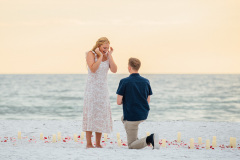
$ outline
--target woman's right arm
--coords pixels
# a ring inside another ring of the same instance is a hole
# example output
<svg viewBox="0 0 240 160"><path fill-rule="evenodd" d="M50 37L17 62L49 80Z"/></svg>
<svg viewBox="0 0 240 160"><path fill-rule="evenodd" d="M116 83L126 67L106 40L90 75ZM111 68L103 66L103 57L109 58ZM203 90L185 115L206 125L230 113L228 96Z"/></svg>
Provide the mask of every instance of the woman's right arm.
<svg viewBox="0 0 240 160"><path fill-rule="evenodd" d="M86 62L87 60L87 64L92 73L95 73L99 67L99 66L102 61L103 55L100 55L100 56L95 63L95 56L90 50L87 55Z"/></svg>

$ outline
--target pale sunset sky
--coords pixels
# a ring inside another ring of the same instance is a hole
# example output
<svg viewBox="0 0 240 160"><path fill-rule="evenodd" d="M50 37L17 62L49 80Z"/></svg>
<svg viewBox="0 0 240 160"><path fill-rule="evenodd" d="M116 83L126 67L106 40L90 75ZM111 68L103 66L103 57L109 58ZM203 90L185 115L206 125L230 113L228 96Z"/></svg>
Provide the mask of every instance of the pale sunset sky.
<svg viewBox="0 0 240 160"><path fill-rule="evenodd" d="M128 58L133 57L139 58L143 63L139 73L158 74L240 74L240 0L0 0L0 74L70 74L87 73L85 57L85 52L89 51L100 37L105 36L110 40L111 45L114 49L113 56L118 67L118 73L127 73L127 66Z"/></svg>

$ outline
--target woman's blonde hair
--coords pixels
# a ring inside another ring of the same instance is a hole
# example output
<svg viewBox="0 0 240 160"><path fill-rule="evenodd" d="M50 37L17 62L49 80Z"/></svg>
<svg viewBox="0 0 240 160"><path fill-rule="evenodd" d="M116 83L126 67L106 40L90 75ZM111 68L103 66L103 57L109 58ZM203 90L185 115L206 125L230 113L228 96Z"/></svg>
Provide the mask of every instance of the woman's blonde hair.
<svg viewBox="0 0 240 160"><path fill-rule="evenodd" d="M96 51L94 50L99 47L105 43L109 43L110 45L110 42L106 37L102 37L98 39L95 45L92 49L92 51Z"/></svg>

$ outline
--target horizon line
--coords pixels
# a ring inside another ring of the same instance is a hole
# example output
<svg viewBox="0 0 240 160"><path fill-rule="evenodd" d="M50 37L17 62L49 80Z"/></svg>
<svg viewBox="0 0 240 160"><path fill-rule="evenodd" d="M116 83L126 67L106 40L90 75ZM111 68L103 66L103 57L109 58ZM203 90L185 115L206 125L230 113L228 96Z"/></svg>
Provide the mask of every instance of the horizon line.
<svg viewBox="0 0 240 160"><path fill-rule="evenodd" d="M89 73L0 73L0 75L52 75L50 74L55 75L73 75L77 74L86 75ZM139 72L139 74L148 74L155 75L160 74L164 75L165 74L165 75L169 74L167 75L172 74L186 74L184 75L188 74L191 75L189 74L196 75L236 75L240 74L240 73L145 73L143 72L144 73ZM131 74L129 73L107 73L113 75L117 74L122 75L127 74Z"/></svg>

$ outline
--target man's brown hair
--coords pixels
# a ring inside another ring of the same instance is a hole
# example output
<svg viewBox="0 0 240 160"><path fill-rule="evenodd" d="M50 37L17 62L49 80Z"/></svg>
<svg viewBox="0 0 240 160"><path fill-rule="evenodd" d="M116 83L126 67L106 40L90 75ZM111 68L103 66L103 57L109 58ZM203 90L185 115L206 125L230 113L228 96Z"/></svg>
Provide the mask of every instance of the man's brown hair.
<svg viewBox="0 0 240 160"><path fill-rule="evenodd" d="M136 71L138 71L141 65L141 61L139 59L135 58L129 58L129 60L128 64Z"/></svg>

